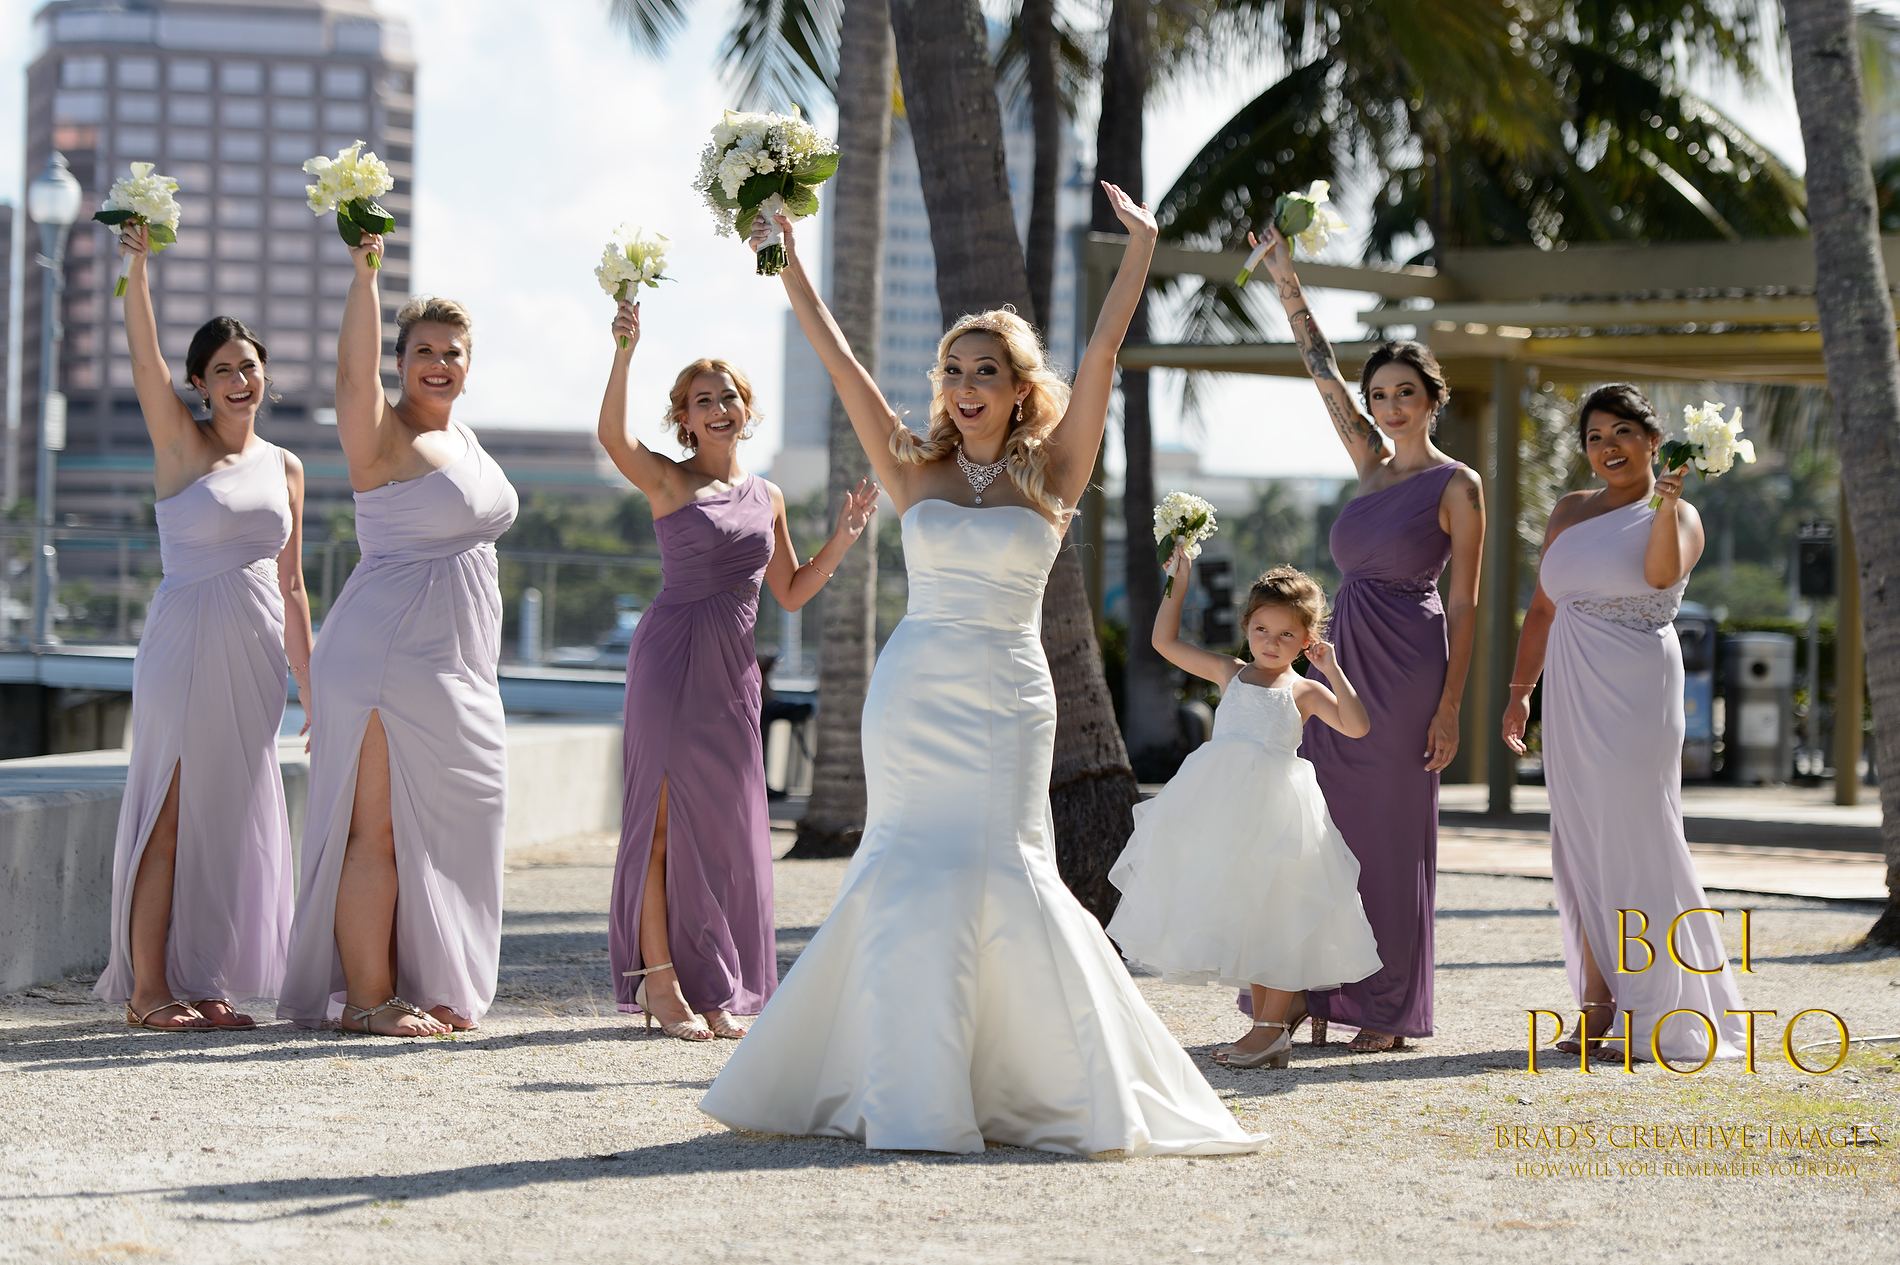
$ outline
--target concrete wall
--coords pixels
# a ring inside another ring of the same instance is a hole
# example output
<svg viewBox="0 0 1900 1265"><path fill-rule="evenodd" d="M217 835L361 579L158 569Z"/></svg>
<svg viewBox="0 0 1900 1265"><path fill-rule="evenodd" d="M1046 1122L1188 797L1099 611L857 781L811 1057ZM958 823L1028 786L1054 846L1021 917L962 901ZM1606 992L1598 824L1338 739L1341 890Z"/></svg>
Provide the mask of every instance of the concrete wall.
<svg viewBox="0 0 1900 1265"><path fill-rule="evenodd" d="M113 849L129 752L107 750L0 762L0 991L12 991L66 974L102 970L108 953ZM619 831L622 732L619 725L546 723L509 726L509 798L504 846L511 851L584 835ZM294 851L301 872L301 847L308 788L308 759L299 740L286 740L278 747Z"/></svg>

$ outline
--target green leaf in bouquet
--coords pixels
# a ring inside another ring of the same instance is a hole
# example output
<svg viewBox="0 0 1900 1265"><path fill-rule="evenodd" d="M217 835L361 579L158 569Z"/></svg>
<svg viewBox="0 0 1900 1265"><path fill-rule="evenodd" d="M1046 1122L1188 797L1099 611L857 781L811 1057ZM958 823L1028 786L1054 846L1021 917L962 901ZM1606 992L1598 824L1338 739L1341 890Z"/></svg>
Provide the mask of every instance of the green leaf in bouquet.
<svg viewBox="0 0 1900 1265"><path fill-rule="evenodd" d="M1207 513L1203 511L1187 523L1182 534L1191 537L1203 529L1207 521Z"/></svg>
<svg viewBox="0 0 1900 1265"><path fill-rule="evenodd" d="M840 154L832 153L814 157L811 162L793 173L797 182L803 185L815 186L834 176L839 166Z"/></svg>
<svg viewBox="0 0 1900 1265"><path fill-rule="evenodd" d="M752 176L741 185L738 198L741 211L749 207L756 213L756 208L774 194L783 194L787 176L783 173L766 173ZM750 224L750 217L746 217L745 223Z"/></svg>
<svg viewBox="0 0 1900 1265"><path fill-rule="evenodd" d="M1665 443L1661 448L1659 453L1665 472L1669 472L1686 465L1693 461L1696 451L1693 445L1683 440L1673 440Z"/></svg>
<svg viewBox="0 0 1900 1265"><path fill-rule="evenodd" d="M366 232L381 234L392 232L395 226L394 216L371 199L358 199L345 204L340 212L346 208L350 218Z"/></svg>
<svg viewBox="0 0 1900 1265"><path fill-rule="evenodd" d="M148 225L148 239L153 250L162 250L177 241L176 233L172 228L164 224L154 223Z"/></svg>
<svg viewBox="0 0 1900 1265"><path fill-rule="evenodd" d="M339 208L339 212L336 217L336 223L341 239L352 248L360 246L364 230Z"/></svg>
<svg viewBox="0 0 1900 1265"><path fill-rule="evenodd" d="M741 205L734 218L735 233L742 241L750 237L752 224L759 214L764 199L762 197L759 201Z"/></svg>
<svg viewBox="0 0 1900 1265"><path fill-rule="evenodd" d="M815 190L802 184L795 183L789 192L783 195L787 213L798 218L813 215L819 208L819 201Z"/></svg>
<svg viewBox="0 0 1900 1265"><path fill-rule="evenodd" d="M1172 556L1175 548L1176 536L1164 536L1156 545L1157 562L1164 566L1168 563Z"/></svg>
<svg viewBox="0 0 1900 1265"><path fill-rule="evenodd" d="M129 210L115 209L97 211L92 217L94 221L113 226L121 225L136 217L136 213Z"/></svg>
<svg viewBox="0 0 1900 1265"><path fill-rule="evenodd" d="M1274 213L1274 224L1285 238L1291 239L1311 225L1316 212L1316 204L1304 198L1281 194L1276 201Z"/></svg>

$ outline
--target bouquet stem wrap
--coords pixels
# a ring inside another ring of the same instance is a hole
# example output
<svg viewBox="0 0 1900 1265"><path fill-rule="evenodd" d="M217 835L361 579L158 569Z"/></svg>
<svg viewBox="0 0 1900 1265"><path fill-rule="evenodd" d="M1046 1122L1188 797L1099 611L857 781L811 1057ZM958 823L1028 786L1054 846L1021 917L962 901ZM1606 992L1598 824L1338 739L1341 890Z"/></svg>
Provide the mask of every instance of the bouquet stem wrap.
<svg viewBox="0 0 1900 1265"><path fill-rule="evenodd" d="M1171 595L1175 577L1174 556L1178 545L1189 561L1199 556L1202 542L1217 530L1214 507L1203 498L1180 492L1172 492L1155 508L1154 529L1157 557L1168 577L1163 592L1164 600Z"/></svg>

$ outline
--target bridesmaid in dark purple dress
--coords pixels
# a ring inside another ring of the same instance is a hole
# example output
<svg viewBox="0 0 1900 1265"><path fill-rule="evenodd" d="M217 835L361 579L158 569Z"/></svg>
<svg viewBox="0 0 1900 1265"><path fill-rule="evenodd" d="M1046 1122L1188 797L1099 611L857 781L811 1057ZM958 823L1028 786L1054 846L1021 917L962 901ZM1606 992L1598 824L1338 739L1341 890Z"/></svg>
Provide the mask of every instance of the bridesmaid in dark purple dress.
<svg viewBox="0 0 1900 1265"><path fill-rule="evenodd" d="M1376 1053L1433 1033L1433 936L1439 776L1458 750L1460 705L1472 654L1484 526L1481 479L1432 445L1431 434L1449 392L1430 350L1415 342L1387 342L1369 356L1359 385L1371 422L1361 413L1304 298L1285 240L1271 227L1273 244L1265 258L1314 381L1359 474L1358 492L1336 521L1329 541L1342 577L1330 629L1340 665L1361 682L1372 731L1356 741L1309 722L1300 753L1312 762L1334 820L1361 866L1360 894L1384 964L1376 974L1335 991L1308 994L1316 1042L1322 1042L1328 1020L1359 1029L1348 1049ZM1437 581L1450 563L1442 601Z"/></svg>
<svg viewBox="0 0 1900 1265"><path fill-rule="evenodd" d="M756 1015L777 986L770 846L760 728L761 682L752 640L761 580L785 609L798 610L822 588L874 513L878 488L866 482L847 498L835 534L811 562L798 565L780 489L740 467L737 448L756 416L747 378L727 362L701 359L682 369L671 390L666 423L688 456L679 462L649 450L627 427L626 404L629 365L640 334L638 305L623 301L615 321L616 353L600 417L599 438L619 470L650 499L663 561L662 590L641 620L631 644L627 669L622 833L610 914L610 955L620 1009L645 1012L667 1035L691 1041L744 1036L732 1015Z"/></svg>

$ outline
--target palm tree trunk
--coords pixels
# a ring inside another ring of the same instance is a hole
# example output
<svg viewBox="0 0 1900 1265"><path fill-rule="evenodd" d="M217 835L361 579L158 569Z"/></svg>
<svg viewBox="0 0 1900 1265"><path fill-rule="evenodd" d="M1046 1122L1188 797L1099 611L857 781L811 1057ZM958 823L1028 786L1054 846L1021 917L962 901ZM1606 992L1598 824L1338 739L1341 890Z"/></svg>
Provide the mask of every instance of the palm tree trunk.
<svg viewBox="0 0 1900 1265"><path fill-rule="evenodd" d="M1154 650L1150 633L1161 600L1160 577L1147 543L1152 537L1154 486L1149 374L1124 370L1121 376L1125 470L1123 509L1126 530L1125 573L1129 627L1124 692L1124 734L1135 768L1154 781L1166 777L1178 746L1177 708L1171 666ZM1118 185L1136 201L1143 200L1143 120L1149 73L1149 0L1115 0L1110 14L1097 145L1097 177ZM1102 232L1119 232L1118 221L1098 185L1092 202L1092 228ZM1144 300L1130 325L1128 341L1148 340L1148 311Z"/></svg>
<svg viewBox="0 0 1900 1265"><path fill-rule="evenodd" d="M1029 299L1024 257L1016 237L1004 166L1001 120L988 53L987 30L978 0L891 0L891 16L937 264L939 296L946 324L958 314L1012 303L1026 311ZM1131 809L1139 795L1105 685L1092 615L1075 549L1065 545L1052 571L1044 596L1042 641L1055 684L1058 712L1051 791L1058 869L1077 898L1103 921L1112 913L1114 891L1105 876L1132 828Z"/></svg>
<svg viewBox="0 0 1900 1265"><path fill-rule="evenodd" d="M827 189L832 219L830 307L846 339L867 370L875 374L880 340L882 271L895 54L887 0L843 0L838 85L840 167ZM857 548L848 551L824 592L817 742L811 795L791 855L802 858L850 855L859 843L866 812L866 782L861 740L861 714L875 657L876 519ZM872 472L845 411L834 392L830 407L828 501L830 519L835 522L847 491Z"/></svg>
<svg viewBox="0 0 1900 1265"><path fill-rule="evenodd" d="M1900 355L1896 354L1894 314L1881 252L1874 185L1864 143L1862 87L1854 9L1851 0L1784 0L1795 93L1807 162L1808 215L1815 249L1818 305L1828 383L1836 424L1841 476L1860 568L1866 669L1876 731L1884 754L1900 731L1900 545L1900 503L1890 492L1900 473ZM1900 945L1900 775L1881 777L1882 831L1887 861L1888 905L1867 938L1882 945Z"/></svg>
<svg viewBox="0 0 1900 1265"><path fill-rule="evenodd" d="M1031 211L1025 257L1035 324L1047 334L1050 319L1056 251L1058 186L1060 181L1061 109L1057 86L1054 0L1022 0L1021 19L1026 48L1035 158L1031 197Z"/></svg>

